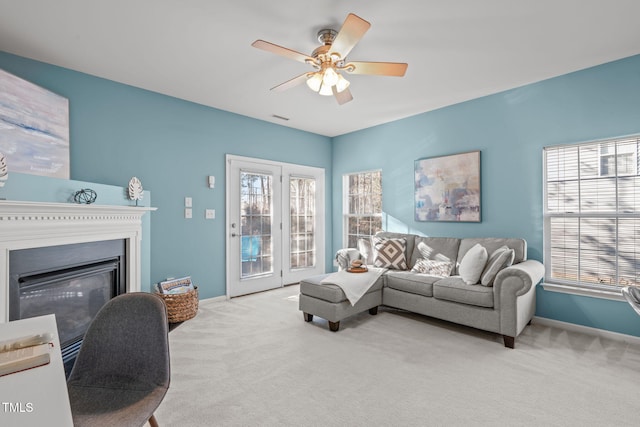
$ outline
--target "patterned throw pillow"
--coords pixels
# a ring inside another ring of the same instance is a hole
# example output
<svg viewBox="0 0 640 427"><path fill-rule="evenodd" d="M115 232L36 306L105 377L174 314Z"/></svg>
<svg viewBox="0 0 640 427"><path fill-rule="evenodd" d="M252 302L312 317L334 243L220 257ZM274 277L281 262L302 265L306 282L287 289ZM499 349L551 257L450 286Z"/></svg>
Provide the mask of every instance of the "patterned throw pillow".
<svg viewBox="0 0 640 427"><path fill-rule="evenodd" d="M440 277L446 277L450 276L452 267L452 263L450 262L433 260L421 258L416 261L416 263L412 269L412 272L422 273Z"/></svg>
<svg viewBox="0 0 640 427"><path fill-rule="evenodd" d="M376 267L403 270L408 269L405 254L406 243L406 239L390 239L374 236L373 240L375 251L374 266Z"/></svg>
<svg viewBox="0 0 640 427"><path fill-rule="evenodd" d="M496 250L490 255L484 270L481 276L481 284L484 286L493 286L493 283L496 276L501 270L513 264L515 256L515 251L506 246L502 246Z"/></svg>

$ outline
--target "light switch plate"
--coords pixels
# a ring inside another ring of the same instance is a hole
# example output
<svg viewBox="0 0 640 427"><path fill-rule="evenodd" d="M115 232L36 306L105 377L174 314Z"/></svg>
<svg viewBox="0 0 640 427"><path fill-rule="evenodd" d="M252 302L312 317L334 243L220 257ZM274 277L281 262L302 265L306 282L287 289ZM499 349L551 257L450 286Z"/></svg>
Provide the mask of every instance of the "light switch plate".
<svg viewBox="0 0 640 427"><path fill-rule="evenodd" d="M208 219L215 219L215 209L206 209L205 212L205 218Z"/></svg>
<svg viewBox="0 0 640 427"><path fill-rule="evenodd" d="M192 218L192 209L190 208L185 208L184 213L185 218L188 219Z"/></svg>
<svg viewBox="0 0 640 427"><path fill-rule="evenodd" d="M192 198L190 197L185 197L185 207L192 207Z"/></svg>

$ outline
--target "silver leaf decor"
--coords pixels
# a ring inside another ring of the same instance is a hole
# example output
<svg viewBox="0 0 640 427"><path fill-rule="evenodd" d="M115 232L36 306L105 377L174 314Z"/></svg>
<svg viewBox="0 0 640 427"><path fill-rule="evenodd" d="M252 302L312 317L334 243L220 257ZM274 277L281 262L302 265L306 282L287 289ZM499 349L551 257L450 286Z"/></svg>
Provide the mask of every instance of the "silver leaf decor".
<svg viewBox="0 0 640 427"><path fill-rule="evenodd" d="M137 177L132 177L129 183L128 187L129 199L134 200L141 200L143 197L143 189L142 185L140 181Z"/></svg>

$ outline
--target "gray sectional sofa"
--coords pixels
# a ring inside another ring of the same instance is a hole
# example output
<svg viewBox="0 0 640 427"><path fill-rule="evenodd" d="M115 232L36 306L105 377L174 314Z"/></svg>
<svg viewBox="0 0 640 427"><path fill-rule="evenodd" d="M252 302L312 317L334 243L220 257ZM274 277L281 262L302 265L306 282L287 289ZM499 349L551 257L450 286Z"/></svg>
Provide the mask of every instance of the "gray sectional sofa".
<svg viewBox="0 0 640 427"><path fill-rule="evenodd" d="M390 240L404 242L404 255L407 269L388 268L371 287L365 295L353 305L349 302L341 288L334 284L321 282L329 275L314 276L300 282L299 308L303 313L305 321L312 321L314 315L328 320L331 331L337 331L341 320L368 309L371 314L376 314L378 306L383 305L405 310L503 335L505 347L514 348L515 339L530 322L535 313L535 288L544 275L544 265L535 260L527 260L527 246L525 240L512 238L462 238L423 237L412 234L380 232L373 238L386 243ZM374 249L370 254L366 249L360 248L359 252L368 265L376 265L380 260ZM441 270L436 273L411 271L425 264L429 265L438 264ZM451 263L450 275L441 274L442 266L447 266ZM474 280L479 267L482 271L475 283L469 283ZM482 264L483 255L487 260Z"/></svg>

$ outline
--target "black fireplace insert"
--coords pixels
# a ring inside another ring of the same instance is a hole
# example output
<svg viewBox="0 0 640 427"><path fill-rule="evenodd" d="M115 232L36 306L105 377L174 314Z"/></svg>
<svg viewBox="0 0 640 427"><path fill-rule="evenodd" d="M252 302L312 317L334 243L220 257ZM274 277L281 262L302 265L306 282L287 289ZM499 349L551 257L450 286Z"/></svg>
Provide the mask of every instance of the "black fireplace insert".
<svg viewBox="0 0 640 427"><path fill-rule="evenodd" d="M66 374L69 374L81 345L85 332L98 310L110 299L126 291L126 243L124 239L16 250L9 252L9 320L16 320L55 313L63 360Z"/></svg>

